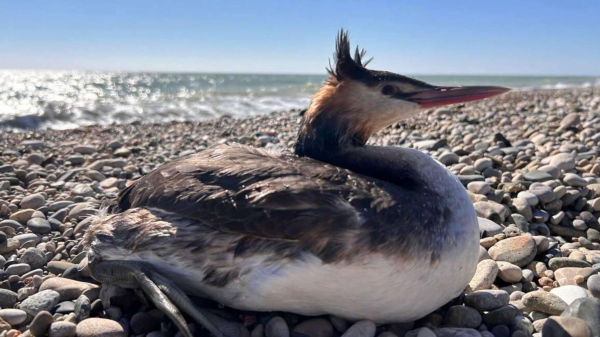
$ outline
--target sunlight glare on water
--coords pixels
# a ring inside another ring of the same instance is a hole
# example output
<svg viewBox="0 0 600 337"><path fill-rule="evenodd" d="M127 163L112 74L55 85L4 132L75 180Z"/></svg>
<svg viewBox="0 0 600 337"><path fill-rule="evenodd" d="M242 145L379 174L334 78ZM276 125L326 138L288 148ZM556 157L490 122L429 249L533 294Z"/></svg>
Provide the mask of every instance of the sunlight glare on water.
<svg viewBox="0 0 600 337"><path fill-rule="evenodd" d="M146 122L179 121L195 121L224 116L241 117L252 116L277 111L307 108L312 95L324 81L326 75L279 75L231 74L143 73L109 72L0 70L0 127L21 128L50 128L61 129L94 124L127 123L138 121ZM585 87L599 84L598 79L593 77L565 77L437 76L415 76L436 85L468 85L479 84L508 86L517 89L540 88Z"/></svg>

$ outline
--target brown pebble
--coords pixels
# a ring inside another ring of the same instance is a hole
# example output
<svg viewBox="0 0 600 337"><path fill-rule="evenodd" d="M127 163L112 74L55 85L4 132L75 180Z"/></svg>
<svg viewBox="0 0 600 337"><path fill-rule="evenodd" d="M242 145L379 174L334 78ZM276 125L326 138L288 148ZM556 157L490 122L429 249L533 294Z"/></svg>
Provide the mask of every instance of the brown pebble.
<svg viewBox="0 0 600 337"><path fill-rule="evenodd" d="M30 325L29 329L31 333L34 337L42 337L46 335L50 326L54 321L53 316L47 311L40 311L34 318Z"/></svg>

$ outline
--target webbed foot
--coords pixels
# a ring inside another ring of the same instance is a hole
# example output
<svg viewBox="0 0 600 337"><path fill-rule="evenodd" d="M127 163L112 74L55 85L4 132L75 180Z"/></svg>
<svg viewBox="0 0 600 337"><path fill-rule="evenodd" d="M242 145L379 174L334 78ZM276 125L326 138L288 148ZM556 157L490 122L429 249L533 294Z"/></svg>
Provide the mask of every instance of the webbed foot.
<svg viewBox="0 0 600 337"><path fill-rule="evenodd" d="M143 262L131 261L96 261L92 259L89 264L91 276L100 283L117 285L121 287L134 289L139 288L148 296L153 303L171 319L180 330L185 337L193 337L184 318L178 308L184 311L216 337L227 337L207 316L194 306L189 298L179 287L156 271L151 265Z"/></svg>

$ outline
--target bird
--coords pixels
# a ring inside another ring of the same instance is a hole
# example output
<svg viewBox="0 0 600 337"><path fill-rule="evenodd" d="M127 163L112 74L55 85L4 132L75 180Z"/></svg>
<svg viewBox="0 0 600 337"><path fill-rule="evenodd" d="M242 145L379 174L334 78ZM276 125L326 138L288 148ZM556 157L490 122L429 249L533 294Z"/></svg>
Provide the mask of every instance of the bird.
<svg viewBox="0 0 600 337"><path fill-rule="evenodd" d="M215 336L228 336L210 318L206 311L194 306L189 296L208 298L235 309L257 311L282 311L312 316L329 314L355 321L367 319L379 324L413 321L425 316L459 295L474 275L478 261L479 231L476 213L464 187L445 167L425 153L410 148L367 145L368 139L379 130L407 119L426 109L487 98L507 92L508 88L489 86L450 87L433 85L396 73L368 69L364 49L357 48L352 56L348 32L342 29L337 33L334 58L322 87L313 96L300 124L293 154L232 143L216 145L190 156L167 163L142 177L121 191L111 212L97 216L82 240L88 252L87 267L91 276L100 283L142 290L175 324L186 337L192 336L181 312L185 312Z"/></svg>

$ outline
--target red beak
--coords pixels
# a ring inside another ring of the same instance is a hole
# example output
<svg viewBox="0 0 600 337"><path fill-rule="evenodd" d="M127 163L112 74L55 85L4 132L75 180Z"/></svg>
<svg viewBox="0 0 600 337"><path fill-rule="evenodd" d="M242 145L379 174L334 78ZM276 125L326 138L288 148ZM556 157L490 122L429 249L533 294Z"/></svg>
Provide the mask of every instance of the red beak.
<svg viewBox="0 0 600 337"><path fill-rule="evenodd" d="M510 91L511 89L502 87L488 86L468 86L464 87L437 87L421 92L416 93L409 96L408 100L418 103L423 108L429 108L451 104L468 102L492 97Z"/></svg>

